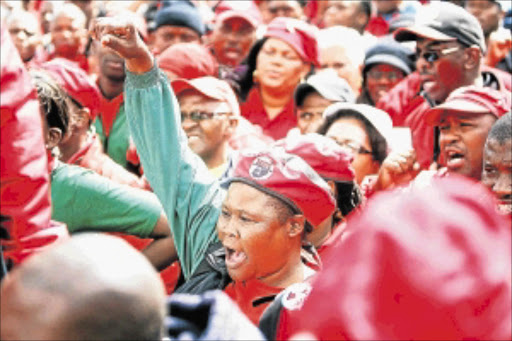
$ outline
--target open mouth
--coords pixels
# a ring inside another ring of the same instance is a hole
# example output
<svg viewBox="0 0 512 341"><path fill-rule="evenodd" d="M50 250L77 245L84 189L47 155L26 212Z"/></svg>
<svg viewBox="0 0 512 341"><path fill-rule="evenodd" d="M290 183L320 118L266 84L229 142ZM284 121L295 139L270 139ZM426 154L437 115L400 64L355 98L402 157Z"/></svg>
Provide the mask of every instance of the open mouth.
<svg viewBox="0 0 512 341"><path fill-rule="evenodd" d="M237 251L231 248L225 246L226 256L225 256L227 268L231 269L235 269L241 266L247 258L246 254L242 251Z"/></svg>
<svg viewBox="0 0 512 341"><path fill-rule="evenodd" d="M447 164L445 165L450 169L452 170L461 168L464 164L465 163L464 154L458 151L451 150L446 153Z"/></svg>

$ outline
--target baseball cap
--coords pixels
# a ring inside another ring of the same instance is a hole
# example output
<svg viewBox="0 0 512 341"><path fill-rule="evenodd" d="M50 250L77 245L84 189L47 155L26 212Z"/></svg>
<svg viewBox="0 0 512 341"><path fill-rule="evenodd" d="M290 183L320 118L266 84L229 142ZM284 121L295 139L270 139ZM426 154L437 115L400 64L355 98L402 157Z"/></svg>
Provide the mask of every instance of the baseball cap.
<svg viewBox="0 0 512 341"><path fill-rule="evenodd" d="M165 6L158 10L155 16L155 30L164 25L177 26L181 26L189 28L195 31L201 36L205 33L205 25L199 12L195 6L188 0L181 0L170 2L170 5Z"/></svg>
<svg viewBox="0 0 512 341"><path fill-rule="evenodd" d="M218 67L217 62L208 49L202 45L195 43L178 43L172 45L163 51L157 58L158 65L162 70L171 72L180 78L191 79L207 76L215 76L218 72Z"/></svg>
<svg viewBox="0 0 512 341"><path fill-rule="evenodd" d="M440 41L458 41L466 46L476 45L480 47L481 51L485 53L486 47L483 31L479 22L476 18L462 7L447 2L433 3L425 6L418 12L414 26L399 28L394 34L396 41L407 41L416 40L420 37Z"/></svg>
<svg viewBox="0 0 512 341"><path fill-rule="evenodd" d="M299 84L296 89L294 95L295 106L302 106L304 100L307 94L313 91L317 92L324 98L331 101L340 102L345 102L354 103L356 99L353 91L346 80L342 78L340 78L334 70L326 70L308 77L305 82ZM332 72L325 72L330 71Z"/></svg>
<svg viewBox="0 0 512 341"><path fill-rule="evenodd" d="M300 55L304 62L308 62L314 64L315 66L319 66L319 58L318 45L316 37L317 28L303 21L296 19L284 17L277 17L270 22L264 35L264 37L270 37L279 39L284 41L293 47L296 52Z"/></svg>
<svg viewBox="0 0 512 341"><path fill-rule="evenodd" d="M216 19L214 20L218 23L221 23L228 19L235 18L240 18L246 21L256 29L262 22L261 14L258 8L253 1L232 1L234 0L226 1L224 0L219 2L215 9Z"/></svg>
<svg viewBox="0 0 512 341"><path fill-rule="evenodd" d="M511 244L510 221L496 213L491 195L482 185L460 176L451 175L447 177L434 179L429 187L403 189L376 194L361 213L350 218L343 239L330 250L330 256L313 284L313 289L299 312L290 315L283 327L288 335L306 331L318 340L390 340L421 339L426 340L511 339ZM289 339L278 334L277 339Z"/></svg>
<svg viewBox="0 0 512 341"><path fill-rule="evenodd" d="M350 182L354 180L355 173L351 164L353 157L348 153L333 140L324 136L314 133L309 134L289 135L285 138L276 142L273 148L283 148L285 152L299 156L305 161L324 179L342 182Z"/></svg>
<svg viewBox="0 0 512 341"><path fill-rule="evenodd" d="M261 150L245 150L240 152L232 176L226 183L241 182L253 187L288 204L298 213L302 213L307 221L316 227L334 213L336 204L332 192L327 184L305 161L298 156L286 153L279 148Z"/></svg>
<svg viewBox="0 0 512 341"><path fill-rule="evenodd" d="M410 74L414 70L414 65L411 56L413 55L413 51L399 43L390 39L383 39L367 50L364 63L363 74L367 72L374 64L387 64L395 67L401 70L406 74Z"/></svg>
<svg viewBox="0 0 512 341"><path fill-rule="evenodd" d="M359 113L359 114L367 119L382 136L386 141L390 141L393 127L392 121L389 115L384 111L371 106L366 104L350 103L343 103L339 102L332 104L326 108L323 114L324 119L330 117L328 116L334 115L341 110L352 110Z"/></svg>
<svg viewBox="0 0 512 341"><path fill-rule="evenodd" d="M486 87L468 86L459 88L452 92L448 97L444 103L428 110L425 114L425 120L430 125L434 125L438 124L442 113L447 110L456 112L482 114L492 114L498 118L510 111L511 105L510 96L502 92Z"/></svg>
<svg viewBox="0 0 512 341"><path fill-rule="evenodd" d="M193 89L210 98L227 103L230 107L233 115L239 115L240 111L239 104L236 96L232 89L227 82L210 76L190 80L182 79L178 79L171 82L174 91L177 96L182 92L189 89Z"/></svg>
<svg viewBox="0 0 512 341"><path fill-rule="evenodd" d="M63 89L70 97L84 107L89 108L91 120L94 120L98 112L101 101L101 96L98 88L96 84L90 80L86 72L75 64L64 58L56 58L44 63L39 67L47 72Z"/></svg>

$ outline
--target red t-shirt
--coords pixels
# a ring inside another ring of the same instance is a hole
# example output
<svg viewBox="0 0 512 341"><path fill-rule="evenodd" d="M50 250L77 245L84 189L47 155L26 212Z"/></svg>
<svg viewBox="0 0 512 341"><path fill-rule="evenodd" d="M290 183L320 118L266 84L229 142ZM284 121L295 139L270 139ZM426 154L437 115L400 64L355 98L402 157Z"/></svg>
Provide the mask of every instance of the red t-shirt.
<svg viewBox="0 0 512 341"><path fill-rule="evenodd" d="M236 302L243 313L256 325L258 325L260 317L269 304L273 302L275 296L281 292L284 288L271 287L258 280L250 280L246 282L232 282L223 290L232 300Z"/></svg>
<svg viewBox="0 0 512 341"><path fill-rule="evenodd" d="M241 115L254 124L261 126L264 134L269 136L275 140L277 140L285 137L289 130L297 126L297 118L295 114L295 110L293 101L293 97L279 114L273 119L269 119L268 115L263 105L259 90L256 86L249 93L247 100L241 106Z"/></svg>

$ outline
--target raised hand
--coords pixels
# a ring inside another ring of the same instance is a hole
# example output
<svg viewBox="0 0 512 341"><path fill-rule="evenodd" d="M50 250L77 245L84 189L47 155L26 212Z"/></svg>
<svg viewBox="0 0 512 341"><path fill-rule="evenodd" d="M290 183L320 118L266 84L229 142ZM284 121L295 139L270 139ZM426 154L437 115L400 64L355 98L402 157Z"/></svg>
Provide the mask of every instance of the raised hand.
<svg viewBox="0 0 512 341"><path fill-rule="evenodd" d="M414 150L409 150L409 151L397 153L391 153L384 161L379 171L376 183L375 190L383 190L392 188L396 186L405 184L413 180L420 171L420 166L416 159L416 154Z"/></svg>
<svg viewBox="0 0 512 341"><path fill-rule="evenodd" d="M149 71L153 65L153 58L148 48L142 40L139 35L134 24L128 18L118 17L108 17L104 18L99 18L95 19L90 28L89 33L93 39L97 40L102 46L109 47L126 60L126 65L129 71L140 74Z"/></svg>

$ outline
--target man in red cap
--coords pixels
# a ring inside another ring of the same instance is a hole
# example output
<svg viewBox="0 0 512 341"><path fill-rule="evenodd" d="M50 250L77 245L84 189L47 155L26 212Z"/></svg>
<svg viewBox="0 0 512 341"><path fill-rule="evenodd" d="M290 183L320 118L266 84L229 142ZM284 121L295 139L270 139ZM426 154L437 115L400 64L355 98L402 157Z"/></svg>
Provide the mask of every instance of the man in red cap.
<svg viewBox="0 0 512 341"><path fill-rule="evenodd" d="M377 102L377 107L389 113L393 120L394 126L406 126L411 128L413 145L418 157L418 161L423 168L427 168L432 162L437 161L438 148L435 143L434 130L424 121L424 114L430 107L443 103L452 91L462 86L477 85L493 88L500 91L509 92L512 86L512 80L509 75L504 77L490 69L482 68L483 55L486 49L484 36L478 20L461 7L445 2L426 5L421 12L420 19L414 26L397 30L395 34L395 39L401 41L413 40L417 41L416 63L417 71L404 79Z"/></svg>
<svg viewBox="0 0 512 341"><path fill-rule="evenodd" d="M511 229L509 221L495 212L487 190L480 185L457 176L435 180L426 187L411 189L407 192L397 191L381 194L370 201L362 214L349 221L346 237L333 251L323 270L313 283L313 290L300 311L291 311L287 319L281 317L281 328L273 339L286 340L293 336L297 340L375 340L410 339L448 340L481 339L506 340L512 337Z"/></svg>
<svg viewBox="0 0 512 341"><path fill-rule="evenodd" d="M240 3L247 4L245 9L239 8L234 8L228 9L218 14L215 20L215 25L211 37L211 46L214 54L219 64L230 67L235 67L248 55L249 51L256 39L256 30L261 23L258 10L252 1L242 2ZM229 2L223 2L229 5Z"/></svg>
<svg viewBox="0 0 512 341"><path fill-rule="evenodd" d="M210 171L216 177L220 177L226 169L230 150L229 141L236 129L238 124L240 113L239 105L236 96L228 83L213 77L201 77L189 81L181 79L174 80L171 84L180 106L181 116L181 125L188 139L188 144L192 151L199 155Z"/></svg>
<svg viewBox="0 0 512 341"><path fill-rule="evenodd" d="M101 43L111 47L126 59L128 72L126 91L127 114L131 123L131 128L147 177L167 212L185 278L189 278L198 268L209 246L220 240L223 246L224 259L228 274L234 281L225 289L253 322L257 322L260 314L276 293L291 284L304 281L313 271L303 264L300 257L305 221L316 227L334 212L335 203L328 185L302 159L286 153L275 151L241 152L225 195L216 179L211 176L203 162L189 150L185 134L181 128L178 104L164 75L155 66L148 49L133 31L133 25L119 18L115 19L106 18L95 22L92 33ZM113 32L120 32L121 36L114 36Z"/></svg>
<svg viewBox="0 0 512 341"><path fill-rule="evenodd" d="M64 59L58 58L41 65L42 69L48 72L71 98L69 102L70 118L70 136L59 144L59 159L64 162L90 169L116 182L139 188L149 188L149 185L134 174L129 172L104 153L100 142L91 125L96 117L101 101L100 93L95 83L90 80L85 72Z"/></svg>
<svg viewBox="0 0 512 341"><path fill-rule="evenodd" d="M431 126L439 127L440 133L439 141L440 147L440 166L445 167L438 175L446 171L463 175L477 181L481 181L484 147L487 136L494 122L510 110L511 104L510 95L487 88L472 86L458 88L448 97L444 103L425 112L425 122ZM406 182L414 178L420 170L413 151L400 154L392 154L384 161L378 176L376 189L385 189L397 184Z"/></svg>

